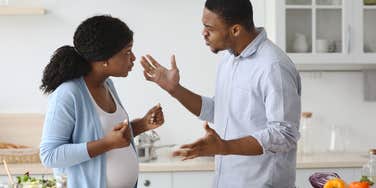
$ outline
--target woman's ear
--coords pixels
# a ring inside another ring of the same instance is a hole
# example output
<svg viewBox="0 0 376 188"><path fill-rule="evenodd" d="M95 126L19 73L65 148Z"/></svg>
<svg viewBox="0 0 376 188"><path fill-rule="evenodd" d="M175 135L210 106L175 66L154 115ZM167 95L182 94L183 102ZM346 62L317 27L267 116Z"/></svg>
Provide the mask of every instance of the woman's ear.
<svg viewBox="0 0 376 188"><path fill-rule="evenodd" d="M108 61L107 60L102 63L102 64L104 68L107 68L108 64Z"/></svg>

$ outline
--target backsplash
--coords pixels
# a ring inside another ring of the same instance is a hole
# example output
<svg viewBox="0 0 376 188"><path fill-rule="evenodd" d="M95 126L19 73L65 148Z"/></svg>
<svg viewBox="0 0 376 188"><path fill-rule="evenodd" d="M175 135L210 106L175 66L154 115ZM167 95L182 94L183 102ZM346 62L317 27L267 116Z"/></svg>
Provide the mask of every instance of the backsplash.
<svg viewBox="0 0 376 188"><path fill-rule="evenodd" d="M335 125L338 140L340 146L349 151L366 151L367 149L376 147L376 142L374 142L376 129L376 102L365 102L364 97L363 72L301 72L303 92L302 93L302 110L305 111L313 112L311 134L313 138L312 149L315 150L323 151L329 148L331 136L331 131Z"/></svg>

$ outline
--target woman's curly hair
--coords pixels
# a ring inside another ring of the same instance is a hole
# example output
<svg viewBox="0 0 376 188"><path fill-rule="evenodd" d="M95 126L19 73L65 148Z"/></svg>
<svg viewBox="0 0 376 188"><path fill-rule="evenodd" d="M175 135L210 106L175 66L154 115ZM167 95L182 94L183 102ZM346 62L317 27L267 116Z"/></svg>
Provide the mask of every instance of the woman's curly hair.
<svg viewBox="0 0 376 188"><path fill-rule="evenodd" d="M53 92L58 86L67 81L87 75L91 70L91 63L98 61L103 61L110 58L121 50L133 40L133 33L126 24L119 19L106 15L101 15L89 18L81 23L76 30L73 39L74 46L65 45L57 49L52 56L48 64L45 68L43 73L42 82L40 89L46 94Z"/></svg>

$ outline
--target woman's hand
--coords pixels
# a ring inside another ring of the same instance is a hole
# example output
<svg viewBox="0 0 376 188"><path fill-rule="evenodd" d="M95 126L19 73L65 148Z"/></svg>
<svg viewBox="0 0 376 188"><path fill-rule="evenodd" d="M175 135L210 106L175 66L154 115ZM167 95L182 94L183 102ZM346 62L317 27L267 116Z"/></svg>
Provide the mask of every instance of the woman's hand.
<svg viewBox="0 0 376 188"><path fill-rule="evenodd" d="M142 120L144 127L144 131L146 131L154 129L160 127L164 122L164 117L161 105L159 104L150 109L145 115L142 119Z"/></svg>
<svg viewBox="0 0 376 188"><path fill-rule="evenodd" d="M88 152L90 157L92 158L104 153L113 149L127 147L130 145L131 139L131 132L128 122L122 122L115 126L112 131L111 131L104 137L98 140L88 142L87 147Z"/></svg>
<svg viewBox="0 0 376 188"><path fill-rule="evenodd" d="M106 145L112 149L119 148L127 147L129 146L131 141L131 137L130 128L127 121L120 123L116 126L113 129L113 130L108 133L104 138Z"/></svg>
<svg viewBox="0 0 376 188"><path fill-rule="evenodd" d="M160 103L152 108L146 113L144 117L132 120L132 127L134 136L136 136L140 134L149 130L152 130L161 126L164 122L164 117L162 109L160 105Z"/></svg>

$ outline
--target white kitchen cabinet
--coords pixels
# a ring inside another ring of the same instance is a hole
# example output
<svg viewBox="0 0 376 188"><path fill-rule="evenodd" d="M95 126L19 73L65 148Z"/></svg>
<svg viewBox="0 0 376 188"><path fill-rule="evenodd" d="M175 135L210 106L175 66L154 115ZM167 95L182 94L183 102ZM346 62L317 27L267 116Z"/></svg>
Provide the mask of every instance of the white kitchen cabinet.
<svg viewBox="0 0 376 188"><path fill-rule="evenodd" d="M195 187L204 188L208 188L212 187L212 183L214 175L213 171L189 171L185 172L166 172L162 173L160 172L156 172L140 173L138 184L138 188L190 188Z"/></svg>
<svg viewBox="0 0 376 188"><path fill-rule="evenodd" d="M175 188L190 188L194 187L201 188L211 188L212 186L213 179L214 175L214 171L208 171L206 172L174 172L172 175L172 187Z"/></svg>
<svg viewBox="0 0 376 188"><path fill-rule="evenodd" d="M324 67L335 69L337 67L376 67L376 5L364 5L362 0L266 0L266 27L270 36L292 59L298 66L307 65L318 65L317 68Z"/></svg>
<svg viewBox="0 0 376 188"><path fill-rule="evenodd" d="M153 172L151 173L140 173L138 183L138 187L141 188L172 188L172 174L169 172L165 173Z"/></svg>
<svg viewBox="0 0 376 188"><path fill-rule="evenodd" d="M22 7L24 8L17 7L13 7L3 6L0 5L0 16L20 15L44 15L46 12L46 10L42 8Z"/></svg>
<svg viewBox="0 0 376 188"><path fill-rule="evenodd" d="M312 187L310 183L309 182L309 178L313 173L318 172L335 172L343 179L348 183L355 181L359 181L361 177L361 168L326 168L320 169L322 168L318 169L297 169L296 174L296 184L297 188L307 188Z"/></svg>

